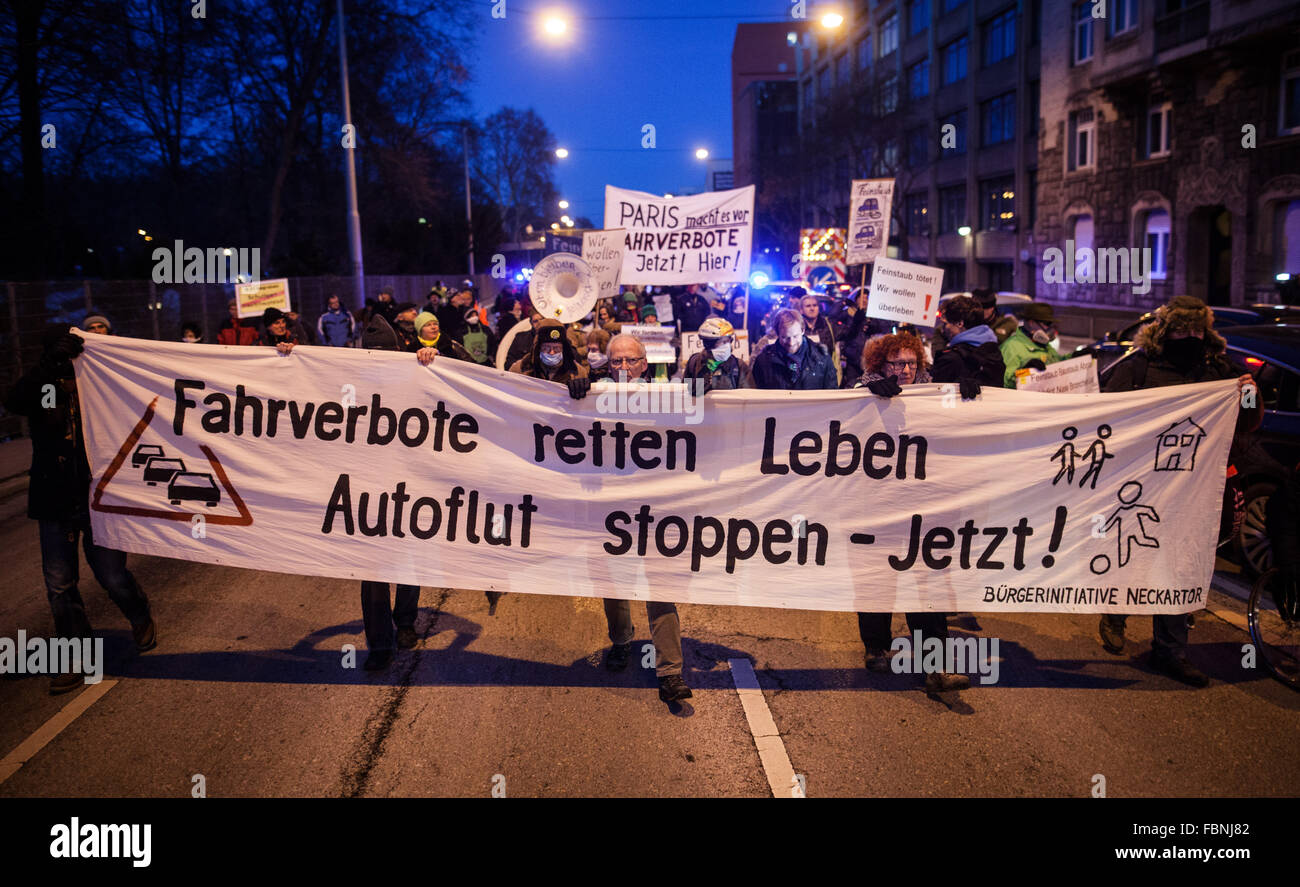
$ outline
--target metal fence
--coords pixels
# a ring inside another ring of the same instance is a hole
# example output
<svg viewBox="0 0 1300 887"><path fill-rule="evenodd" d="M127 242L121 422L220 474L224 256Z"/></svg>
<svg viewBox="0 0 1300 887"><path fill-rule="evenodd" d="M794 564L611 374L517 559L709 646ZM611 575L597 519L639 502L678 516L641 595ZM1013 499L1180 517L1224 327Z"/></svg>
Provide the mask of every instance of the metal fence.
<svg viewBox="0 0 1300 887"><path fill-rule="evenodd" d="M0 361L0 394L4 392L40 359L42 334L49 324L80 325L89 314L102 314L109 318L115 335L160 340L180 340L182 323L199 323L205 342L215 342L220 325L228 315L227 305L234 297L234 284L156 284L147 280L78 280L38 282L7 282L0 290ZM324 276L289 278L290 300L305 324L313 328L330 295L351 293L351 277ZM439 283L450 286L465 280L464 275L370 275L365 279L368 297L383 287L392 288L396 302L410 301L423 305L430 288ZM0 410L0 441L25 434L20 418ZM476 281L485 298L491 300L503 283L481 274Z"/></svg>

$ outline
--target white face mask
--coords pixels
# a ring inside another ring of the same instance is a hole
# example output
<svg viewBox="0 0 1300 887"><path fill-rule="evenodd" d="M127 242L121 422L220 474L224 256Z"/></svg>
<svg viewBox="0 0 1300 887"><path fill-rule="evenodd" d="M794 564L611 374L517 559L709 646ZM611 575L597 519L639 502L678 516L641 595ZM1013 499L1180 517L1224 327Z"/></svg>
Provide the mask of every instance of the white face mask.
<svg viewBox="0 0 1300 887"><path fill-rule="evenodd" d="M712 358L720 363L728 360L732 353L732 346L730 342L720 342L710 351Z"/></svg>
<svg viewBox="0 0 1300 887"><path fill-rule="evenodd" d="M546 366L552 368L557 367L563 362L563 354L552 352L541 352L539 356L542 363Z"/></svg>
<svg viewBox="0 0 1300 887"><path fill-rule="evenodd" d="M186 335L188 336L183 337L182 341L188 343L194 343L198 341L195 337Z"/></svg>
<svg viewBox="0 0 1300 887"><path fill-rule="evenodd" d="M590 351L588 354L588 363L593 368L600 368L604 366L608 363L608 356L598 351Z"/></svg>

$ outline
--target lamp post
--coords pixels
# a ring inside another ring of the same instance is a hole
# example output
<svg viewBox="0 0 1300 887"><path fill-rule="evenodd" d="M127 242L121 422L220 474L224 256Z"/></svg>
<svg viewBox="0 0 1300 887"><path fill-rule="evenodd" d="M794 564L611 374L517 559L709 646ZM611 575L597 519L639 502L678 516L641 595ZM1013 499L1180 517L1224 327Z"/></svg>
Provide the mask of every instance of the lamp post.
<svg viewBox="0 0 1300 887"><path fill-rule="evenodd" d="M355 306L361 309L365 305L363 259L354 157L355 139L351 139L345 146L345 162L348 202L348 219L350 254L355 288ZM345 23L343 5L343 0L337 0L341 86L345 132L353 133L351 118Z"/></svg>

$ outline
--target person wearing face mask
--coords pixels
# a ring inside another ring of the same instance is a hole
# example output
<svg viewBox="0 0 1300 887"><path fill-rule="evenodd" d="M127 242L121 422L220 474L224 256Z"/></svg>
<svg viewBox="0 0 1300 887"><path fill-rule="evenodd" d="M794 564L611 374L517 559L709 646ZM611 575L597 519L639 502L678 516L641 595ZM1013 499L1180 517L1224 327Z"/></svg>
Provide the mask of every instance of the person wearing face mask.
<svg viewBox="0 0 1300 887"><path fill-rule="evenodd" d="M1005 366L1004 375L1004 385L1008 388L1016 389L1016 371L1036 361L1035 368L1040 369L1064 359L1050 343L1056 338L1056 323L1051 305L1036 302L1027 306L1022 313L1023 325L1001 343L1000 348Z"/></svg>
<svg viewBox="0 0 1300 887"><path fill-rule="evenodd" d="M1237 378L1238 384L1234 397L1241 403L1241 389L1254 381L1249 374L1238 376L1227 359L1225 339L1213 329L1213 313L1198 297L1177 296L1156 311L1156 319L1139 330L1134 341L1140 351L1117 365L1103 388L1105 392L1138 390L1167 386ZM1209 678L1193 665L1187 655L1188 627L1186 614L1154 615L1151 663L1157 670L1183 683L1196 687L1205 687ZM1251 435L1262 423L1262 402L1257 396L1252 407L1239 407L1228 464L1237 464L1243 450L1251 444ZM1120 655L1124 648L1127 615L1106 613L1100 618L1099 633L1102 645L1110 653Z"/></svg>
<svg viewBox="0 0 1300 887"><path fill-rule="evenodd" d="M825 347L807 339L804 317L797 311L783 308L774 316L772 326L778 339L762 349L754 361L751 376L753 387L774 390L809 390L838 388L837 374L829 353Z"/></svg>
<svg viewBox="0 0 1300 887"><path fill-rule="evenodd" d="M579 378L586 380L588 375L586 361L579 361L577 352L569 338L565 326L556 320L545 319L540 321L534 331L532 347L529 353L509 367L509 371L567 385L571 380Z"/></svg>
<svg viewBox="0 0 1300 887"><path fill-rule="evenodd" d="M203 343L201 325L195 321L187 321L182 326L182 336L181 341L188 343Z"/></svg>
<svg viewBox="0 0 1300 887"><path fill-rule="evenodd" d="M610 377L610 372L607 349L611 336L609 332L603 329L597 328L587 333L585 345L587 358L588 378L591 382L599 381Z"/></svg>
<svg viewBox="0 0 1300 887"><path fill-rule="evenodd" d="M498 340L495 334L484 324L476 308L472 306L464 312L465 329L458 341L475 362L485 365L492 364L495 360Z"/></svg>
<svg viewBox="0 0 1300 887"><path fill-rule="evenodd" d="M750 367L733 353L735 338L733 325L723 318L714 316L707 319L700 327L699 334L704 349L689 357L682 378L689 383L694 380L696 395L715 390L731 390L749 386Z"/></svg>

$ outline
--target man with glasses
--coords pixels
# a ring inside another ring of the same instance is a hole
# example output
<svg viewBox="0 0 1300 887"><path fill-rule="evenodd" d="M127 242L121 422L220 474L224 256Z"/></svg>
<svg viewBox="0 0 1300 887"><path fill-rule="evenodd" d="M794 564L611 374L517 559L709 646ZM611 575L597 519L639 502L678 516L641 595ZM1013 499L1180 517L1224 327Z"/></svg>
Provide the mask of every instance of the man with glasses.
<svg viewBox="0 0 1300 887"><path fill-rule="evenodd" d="M667 703L677 702L691 697L692 693L681 674L683 665L679 615L674 603L646 600L646 607L654 649L660 699ZM621 671L626 668L631 654L631 641L634 634L629 600L604 599L604 605L611 647L605 661L606 668L612 671ZM624 383L644 383L648 368L645 349L640 341L627 334L618 334L610 340L608 352L613 381ZM590 389L590 380L585 377L569 381L570 395L575 399L583 399Z"/></svg>

